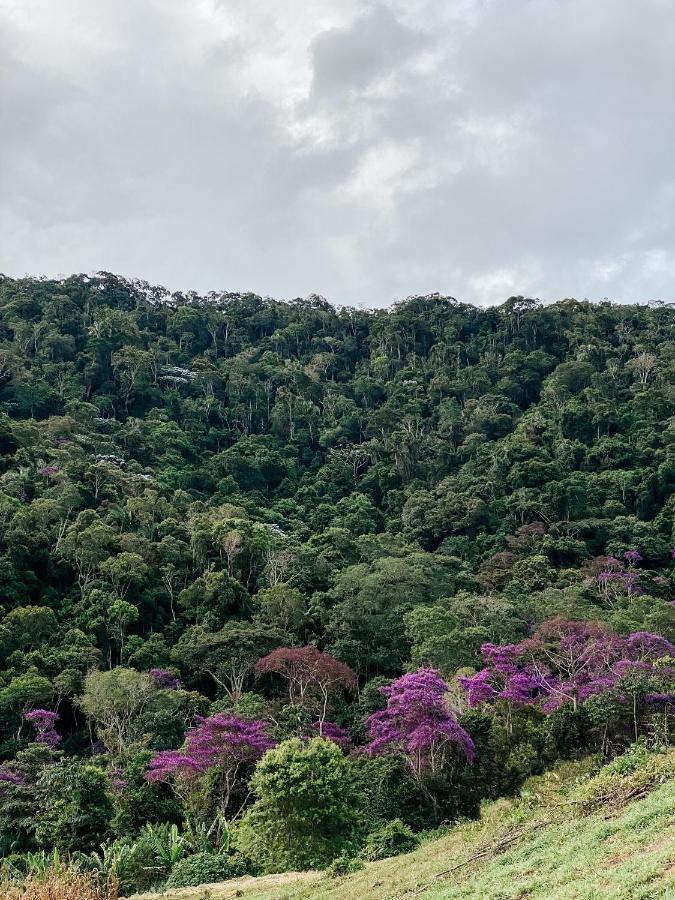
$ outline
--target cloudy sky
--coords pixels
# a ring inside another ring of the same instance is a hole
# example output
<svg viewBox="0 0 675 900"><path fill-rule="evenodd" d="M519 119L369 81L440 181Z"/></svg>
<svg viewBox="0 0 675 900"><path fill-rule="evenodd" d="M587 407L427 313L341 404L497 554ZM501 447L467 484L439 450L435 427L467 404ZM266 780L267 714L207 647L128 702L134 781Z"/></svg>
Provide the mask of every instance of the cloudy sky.
<svg viewBox="0 0 675 900"><path fill-rule="evenodd" d="M571 296L622 300L675 299L675 2L669 0L185 0L0 0L0 271L13 275L85 272L105 269L183 290L250 290L283 298L319 292L335 303L381 306L412 293L440 292L488 305L520 293L548 300Z"/></svg>

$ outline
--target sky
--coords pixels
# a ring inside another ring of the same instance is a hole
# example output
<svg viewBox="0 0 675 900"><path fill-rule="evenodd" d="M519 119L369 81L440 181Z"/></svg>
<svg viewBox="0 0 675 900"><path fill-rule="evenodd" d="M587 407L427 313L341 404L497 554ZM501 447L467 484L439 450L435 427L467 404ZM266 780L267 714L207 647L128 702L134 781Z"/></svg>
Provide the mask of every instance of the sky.
<svg viewBox="0 0 675 900"><path fill-rule="evenodd" d="M669 0L145 0L0 0L0 273L50 276L104 270L176 289L250 291L283 299L319 293L334 303L381 307L412 294L440 293L483 306L520 294L548 301L571 297L621 301L675 300L675 2Z"/></svg>

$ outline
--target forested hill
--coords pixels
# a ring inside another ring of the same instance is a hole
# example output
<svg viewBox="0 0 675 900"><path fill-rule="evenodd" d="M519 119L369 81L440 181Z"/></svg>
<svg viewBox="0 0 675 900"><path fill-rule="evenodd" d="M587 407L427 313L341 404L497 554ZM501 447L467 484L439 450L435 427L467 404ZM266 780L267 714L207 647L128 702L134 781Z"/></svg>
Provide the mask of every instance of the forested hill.
<svg viewBox="0 0 675 900"><path fill-rule="evenodd" d="M283 303L249 294L178 295L103 273L55 281L0 278L0 756L10 767L36 734L25 714L37 709L58 712L58 742L67 759L91 758L92 747L124 759L130 748L177 749L196 715L228 709L272 723L275 741L299 733L316 713L300 688L283 706L278 667L254 670L254 663L276 649L313 646L346 666L335 674L328 714L347 741L364 743L366 717L384 703L377 687L407 671L430 665L450 681L459 668L481 668L480 645L523 641L547 620L598 620L619 637L644 631L675 639L673 582L675 308L566 301L547 306L519 297L485 310L437 296L411 298L386 310L336 309L319 297ZM102 698L86 694L85 673L115 669L155 675L159 693L121 724L101 714ZM58 845L52 821L39 835L8 813L15 847ZM484 791L493 795L510 783L510 773ZM140 827L127 808L124 828Z"/></svg>

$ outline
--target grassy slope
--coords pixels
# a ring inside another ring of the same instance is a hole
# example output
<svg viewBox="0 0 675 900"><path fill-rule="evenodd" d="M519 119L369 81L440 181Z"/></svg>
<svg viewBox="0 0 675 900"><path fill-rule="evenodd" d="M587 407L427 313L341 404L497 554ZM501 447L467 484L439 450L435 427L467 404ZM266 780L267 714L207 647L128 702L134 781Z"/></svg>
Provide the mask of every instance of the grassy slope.
<svg viewBox="0 0 675 900"><path fill-rule="evenodd" d="M327 879L315 873L240 880L212 886L176 891L163 895L166 900L220 900L235 896L251 900L395 900L465 898L544 898L548 900L606 898L675 898L675 753L669 756L671 778L640 797L613 811L606 804L592 814L581 814L579 804L578 767L567 766L557 772L530 782L519 801L500 801L486 806L482 821L455 827L439 839L426 841L415 853L366 865L365 869L340 879Z"/></svg>

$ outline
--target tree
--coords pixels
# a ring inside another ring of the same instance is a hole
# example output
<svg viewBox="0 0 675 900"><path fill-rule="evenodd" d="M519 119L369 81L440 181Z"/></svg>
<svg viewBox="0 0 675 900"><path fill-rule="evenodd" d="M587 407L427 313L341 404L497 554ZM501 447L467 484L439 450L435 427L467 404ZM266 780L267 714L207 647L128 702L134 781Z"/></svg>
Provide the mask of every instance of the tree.
<svg viewBox="0 0 675 900"><path fill-rule="evenodd" d="M179 751L172 750L156 753L150 761L146 778L151 781L161 781L172 779L188 810L203 818L205 805L210 812L214 806L224 816L231 815L233 802L242 800L239 791L251 773L254 763L275 744L267 736L265 723L261 721L248 721L233 715L220 713L203 720L186 735L183 749Z"/></svg>
<svg viewBox="0 0 675 900"><path fill-rule="evenodd" d="M267 872L325 867L352 838L359 824L359 805L353 786L353 775L349 761L334 743L319 737L304 743L297 737L284 742L266 754L256 768L250 784L257 800L244 817L240 833L242 848Z"/></svg>
<svg viewBox="0 0 675 900"><path fill-rule="evenodd" d="M129 625L139 619L139 611L137 607L121 598L116 598L108 607L107 612L108 626L111 636L117 643L119 647L119 661L121 665L124 660L124 641L125 633ZM112 658L108 661L112 664Z"/></svg>
<svg viewBox="0 0 675 900"><path fill-rule="evenodd" d="M140 737L135 731L136 720L157 689L153 679L147 674L124 668L117 668L107 671L93 671L86 676L83 695L78 698L78 703L108 749L115 755L122 755L130 746L132 742Z"/></svg>
<svg viewBox="0 0 675 900"><path fill-rule="evenodd" d="M256 665L256 675L277 674L284 678L288 685L288 697L291 705L308 706L317 702L319 731L322 735L330 695L340 690L354 690L357 685L356 675L348 666L311 645L306 647L296 648L279 648L259 660Z"/></svg>
<svg viewBox="0 0 675 900"><path fill-rule="evenodd" d="M53 847L62 853L89 853L98 849L110 833L110 826L114 810L106 775L102 770L93 765L70 759L64 759L44 770L38 781L38 791L40 803L36 826L36 838L39 845L49 848Z"/></svg>
<svg viewBox="0 0 675 900"><path fill-rule="evenodd" d="M618 689L634 676L668 682L675 680L675 646L659 635L637 632L621 638L600 622L572 622L557 619L544 623L531 637L515 645L485 645L480 649L487 666L472 676L458 678L466 691L470 706L505 701L510 705L537 705L546 713L550 713L569 703L574 710L590 698ZM637 714L633 709L632 718L637 722Z"/></svg>
<svg viewBox="0 0 675 900"><path fill-rule="evenodd" d="M206 673L233 703L241 698L256 662L260 657L288 639L288 635L276 629L251 623L236 620L228 622L218 631L212 632L201 626L189 627L175 645L173 655L177 663L188 667L195 674Z"/></svg>
<svg viewBox="0 0 675 900"><path fill-rule="evenodd" d="M5 729L12 731L16 739L20 738L25 721L25 714L33 709L43 707L51 702L53 690L52 683L33 668L23 674L12 678L6 686L0 688L0 722Z"/></svg>
<svg viewBox="0 0 675 900"><path fill-rule="evenodd" d="M36 743L44 744L51 749L55 749L61 741L61 737L56 730L55 726L60 717L58 713L42 709L37 709L26 713L24 717L33 727L36 733Z"/></svg>
<svg viewBox="0 0 675 900"><path fill-rule="evenodd" d="M308 605L306 600L298 589L291 587L283 582L279 582L273 586L259 591L255 597L256 616L263 623L293 635L298 635L308 615Z"/></svg>
<svg viewBox="0 0 675 900"><path fill-rule="evenodd" d="M454 747L458 747L468 762L472 762L475 756L474 746L470 736L459 724L450 709L446 699L448 687L435 669L421 669L393 681L390 685L380 688L380 692L387 698L387 706L368 717L366 724L370 739L367 751L372 755L387 752L395 752L403 756L417 780L421 780L426 771L435 776L449 764Z"/></svg>

